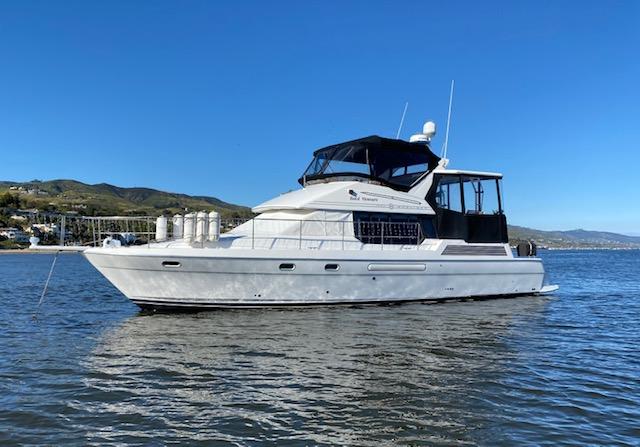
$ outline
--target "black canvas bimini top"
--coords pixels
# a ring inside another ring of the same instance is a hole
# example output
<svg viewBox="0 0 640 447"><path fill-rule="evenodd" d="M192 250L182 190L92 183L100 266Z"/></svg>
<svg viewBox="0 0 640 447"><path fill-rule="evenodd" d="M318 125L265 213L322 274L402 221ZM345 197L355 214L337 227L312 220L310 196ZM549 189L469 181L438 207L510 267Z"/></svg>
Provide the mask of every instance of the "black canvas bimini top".
<svg viewBox="0 0 640 447"><path fill-rule="evenodd" d="M377 136L371 136L326 147L315 151L313 160L299 181L303 186L306 181L339 177L359 177L377 180L398 190L408 190L413 183L426 172L433 170L441 159L434 154L427 145L420 143L412 143L401 140L385 138Z"/></svg>

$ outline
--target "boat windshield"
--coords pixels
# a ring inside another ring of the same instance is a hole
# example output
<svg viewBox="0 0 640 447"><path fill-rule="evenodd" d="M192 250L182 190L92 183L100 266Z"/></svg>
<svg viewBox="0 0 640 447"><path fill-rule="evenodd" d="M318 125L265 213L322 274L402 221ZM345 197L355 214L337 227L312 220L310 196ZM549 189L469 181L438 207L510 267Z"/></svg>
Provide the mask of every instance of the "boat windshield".
<svg viewBox="0 0 640 447"><path fill-rule="evenodd" d="M431 152L427 145L383 138L376 136L372 136L317 150L311 163L299 181L303 185L310 180L333 178L357 177L377 180L397 189L406 190L420 177L437 166L439 158Z"/></svg>

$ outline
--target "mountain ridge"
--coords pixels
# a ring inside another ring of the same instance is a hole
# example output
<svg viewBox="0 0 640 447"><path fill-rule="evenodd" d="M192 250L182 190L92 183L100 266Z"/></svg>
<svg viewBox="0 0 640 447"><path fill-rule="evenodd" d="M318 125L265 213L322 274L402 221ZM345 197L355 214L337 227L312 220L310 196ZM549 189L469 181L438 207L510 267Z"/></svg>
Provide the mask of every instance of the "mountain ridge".
<svg viewBox="0 0 640 447"><path fill-rule="evenodd" d="M510 241L515 242L531 240L542 246L547 246L551 248L584 248L588 247L595 248L640 248L640 237L627 235L611 232L580 229L566 230L539 230L521 226L513 225L509 225L509 235Z"/></svg>
<svg viewBox="0 0 640 447"><path fill-rule="evenodd" d="M160 211L172 213L181 212L186 208L192 210L216 210L226 217L239 217L251 215L249 207L232 204L210 196L191 196L186 194L170 192L144 187L121 187L105 183L89 184L70 179L56 179L44 181L36 180L28 182L0 181L0 193L8 192L18 195L23 208L35 208L52 211L67 212L84 211L80 214L94 215L133 214L143 212L155 212Z"/></svg>

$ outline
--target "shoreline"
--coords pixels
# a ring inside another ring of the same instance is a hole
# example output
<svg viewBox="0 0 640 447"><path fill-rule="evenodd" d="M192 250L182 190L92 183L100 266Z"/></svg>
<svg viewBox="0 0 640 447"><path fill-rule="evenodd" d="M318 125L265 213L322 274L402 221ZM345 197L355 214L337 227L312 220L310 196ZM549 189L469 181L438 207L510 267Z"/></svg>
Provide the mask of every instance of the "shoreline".
<svg viewBox="0 0 640 447"><path fill-rule="evenodd" d="M24 249L0 249L0 255L19 254L55 254L57 251L46 251L34 249L26 248ZM59 251L58 253L66 254L71 253L78 253L73 251Z"/></svg>

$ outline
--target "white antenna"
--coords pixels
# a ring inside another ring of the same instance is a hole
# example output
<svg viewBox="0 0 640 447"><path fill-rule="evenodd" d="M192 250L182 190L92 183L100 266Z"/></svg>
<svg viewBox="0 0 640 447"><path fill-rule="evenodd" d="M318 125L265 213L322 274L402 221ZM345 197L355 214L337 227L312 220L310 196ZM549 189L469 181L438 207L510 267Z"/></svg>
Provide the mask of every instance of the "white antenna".
<svg viewBox="0 0 640 447"><path fill-rule="evenodd" d="M409 102L406 102L398 130L396 135L396 139L398 139L400 135L407 110Z"/></svg>
<svg viewBox="0 0 640 447"><path fill-rule="evenodd" d="M448 142L450 125L452 105L453 96L454 88L454 80L452 80L451 83L448 113L446 131L445 135L445 139L443 147L442 158L446 158L447 156Z"/></svg>

